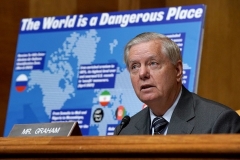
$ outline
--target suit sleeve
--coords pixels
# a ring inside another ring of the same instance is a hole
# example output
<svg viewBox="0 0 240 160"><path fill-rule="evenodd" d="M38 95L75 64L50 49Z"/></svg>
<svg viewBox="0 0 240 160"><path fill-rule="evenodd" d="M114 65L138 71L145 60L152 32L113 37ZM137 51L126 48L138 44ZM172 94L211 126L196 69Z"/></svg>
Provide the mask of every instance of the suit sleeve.
<svg viewBox="0 0 240 160"><path fill-rule="evenodd" d="M233 110L226 110L222 112L221 113L216 120L213 126L211 133L240 133L240 116Z"/></svg>

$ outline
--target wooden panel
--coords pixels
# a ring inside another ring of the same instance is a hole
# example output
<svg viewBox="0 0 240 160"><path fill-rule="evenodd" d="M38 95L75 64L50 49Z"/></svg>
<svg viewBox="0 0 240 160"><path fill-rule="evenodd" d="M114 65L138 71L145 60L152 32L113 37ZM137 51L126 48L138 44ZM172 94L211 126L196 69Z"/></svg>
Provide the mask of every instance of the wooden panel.
<svg viewBox="0 0 240 160"><path fill-rule="evenodd" d="M164 2L167 0L141 0L140 5L140 9L156 8L162 8L166 7L166 3Z"/></svg>
<svg viewBox="0 0 240 160"><path fill-rule="evenodd" d="M165 136L161 135L157 136L103 136L90 137L92 136L84 137L33 137L17 138L0 138L0 150L1 158L11 157L12 158L22 158L26 159L31 158L39 158L43 159L52 158L58 158L67 159L72 158L83 159L87 158L92 159L98 158L99 159L126 159L130 158L145 159L173 159L177 158L186 159L197 159L201 158L222 159L239 158L240 154L240 135L235 134L229 135L217 135L173 135Z"/></svg>
<svg viewBox="0 0 240 160"><path fill-rule="evenodd" d="M0 105L0 136L3 134L5 122L9 94L13 68L17 42L19 26L20 21L22 17L26 17L28 14L28 3L27 1L23 1L19 2L14 0L3 0L1 1L0 2L0 23L1 21L0 30L1 34L0 39L0 74L1 72L0 81L1 86L0 91L0 98L1 96Z"/></svg>
<svg viewBox="0 0 240 160"><path fill-rule="evenodd" d="M119 11L126 10L135 10L140 8L140 0L119 0L118 3L118 5Z"/></svg>
<svg viewBox="0 0 240 160"><path fill-rule="evenodd" d="M33 17L55 16L67 15L78 14L84 14L91 13L104 12L117 11L118 7L117 2L119 1L115 0L103 0L99 1L79 0L50 0L52 1L46 0L31 0L29 1L30 5L30 16Z"/></svg>
<svg viewBox="0 0 240 160"><path fill-rule="evenodd" d="M106 12L110 12L117 11L118 9L118 0L99 0L95 1L85 0L78 0L78 12L79 14L84 13L93 13Z"/></svg>
<svg viewBox="0 0 240 160"><path fill-rule="evenodd" d="M77 10L78 6L77 4L77 0L67 0L69 1L63 0L29 0L29 11L30 9L29 17L37 17L54 16L59 16L71 14L77 14Z"/></svg>
<svg viewBox="0 0 240 160"><path fill-rule="evenodd" d="M160 0L162 1L156 0L146 0L148 1L144 0L118 0L118 7L120 11L125 10L130 10L145 9L156 8L160 8L165 7L165 0Z"/></svg>

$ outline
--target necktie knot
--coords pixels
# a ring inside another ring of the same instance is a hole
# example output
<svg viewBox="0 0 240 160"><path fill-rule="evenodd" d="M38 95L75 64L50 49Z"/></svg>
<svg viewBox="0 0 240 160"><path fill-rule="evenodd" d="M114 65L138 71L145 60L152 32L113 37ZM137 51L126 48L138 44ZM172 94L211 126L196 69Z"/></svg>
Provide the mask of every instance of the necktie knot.
<svg viewBox="0 0 240 160"><path fill-rule="evenodd" d="M163 134L164 131L168 123L164 118L160 117L156 117L155 119L154 117L152 124L152 128L154 128L154 134Z"/></svg>

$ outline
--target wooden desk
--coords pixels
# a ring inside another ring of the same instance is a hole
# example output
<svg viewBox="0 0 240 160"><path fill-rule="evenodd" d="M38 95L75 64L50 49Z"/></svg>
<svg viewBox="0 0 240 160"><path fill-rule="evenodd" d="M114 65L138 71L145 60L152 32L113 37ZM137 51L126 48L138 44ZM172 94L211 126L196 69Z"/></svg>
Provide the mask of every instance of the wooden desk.
<svg viewBox="0 0 240 160"><path fill-rule="evenodd" d="M4 137L0 138L0 158L10 158L15 159L19 158L30 159L51 159L49 158L58 159L93 159L97 158L104 159L127 159L131 158L138 159L235 159L233 158L240 159L240 134L230 134L226 135L222 134L216 135L188 135L146 136L86 136L78 137L80 136L64 137L22 137L6 138Z"/></svg>

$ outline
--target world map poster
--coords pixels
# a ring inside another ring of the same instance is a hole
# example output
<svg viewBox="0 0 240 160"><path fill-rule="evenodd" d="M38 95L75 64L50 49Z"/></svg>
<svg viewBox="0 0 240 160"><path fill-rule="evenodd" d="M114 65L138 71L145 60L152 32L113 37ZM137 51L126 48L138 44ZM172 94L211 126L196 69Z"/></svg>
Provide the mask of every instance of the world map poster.
<svg viewBox="0 0 240 160"><path fill-rule="evenodd" d="M123 60L123 53L124 47L128 41L137 35L143 32L157 32L167 36L177 43L180 48L183 59L184 69L184 73L182 81L185 87L193 92L197 92L198 77L201 54L201 49L203 37L204 21L206 9L204 4L189 6L180 6L165 8L160 8L114 12L46 17L34 18L25 18L21 20L20 25L12 78L4 135L7 136L15 124L20 124L60 122L69 122L74 121L78 122L81 131L84 136L108 136L112 135L116 126L121 122L122 118L126 115L132 116L147 106L137 98L131 84L129 73Z"/></svg>

